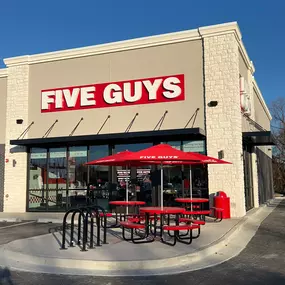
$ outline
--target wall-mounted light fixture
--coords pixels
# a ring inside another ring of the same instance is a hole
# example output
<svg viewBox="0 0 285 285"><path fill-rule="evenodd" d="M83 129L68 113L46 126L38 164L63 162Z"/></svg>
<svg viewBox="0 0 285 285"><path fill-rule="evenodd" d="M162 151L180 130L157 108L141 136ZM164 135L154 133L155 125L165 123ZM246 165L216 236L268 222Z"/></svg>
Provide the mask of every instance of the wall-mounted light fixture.
<svg viewBox="0 0 285 285"><path fill-rule="evenodd" d="M223 159L224 157L224 151L222 150L218 152L218 157L219 159Z"/></svg>
<svg viewBox="0 0 285 285"><path fill-rule="evenodd" d="M208 104L209 107L216 107L218 105L218 101L210 101Z"/></svg>
<svg viewBox="0 0 285 285"><path fill-rule="evenodd" d="M23 123L23 119L17 119L16 122L18 124L22 124Z"/></svg>

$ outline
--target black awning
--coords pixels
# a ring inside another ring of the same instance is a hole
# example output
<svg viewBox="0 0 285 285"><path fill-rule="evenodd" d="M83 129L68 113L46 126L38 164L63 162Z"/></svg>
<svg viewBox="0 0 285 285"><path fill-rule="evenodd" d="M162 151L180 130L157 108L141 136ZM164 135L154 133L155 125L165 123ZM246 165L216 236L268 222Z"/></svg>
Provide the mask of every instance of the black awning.
<svg viewBox="0 0 285 285"><path fill-rule="evenodd" d="M205 140L205 134L203 130L199 128L187 128L185 129L177 129L165 130L153 131L131 132L121 133L84 135L82 136L73 136L57 137L43 138L23 139L11 140L9 144L14 145L33 147L44 147L67 146L92 145L115 144L126 144L140 142L140 143L153 142L157 142L179 140Z"/></svg>
<svg viewBox="0 0 285 285"><path fill-rule="evenodd" d="M257 132L243 132L243 139L244 143L254 146L260 146L275 145L273 137L270 131L259 131Z"/></svg>

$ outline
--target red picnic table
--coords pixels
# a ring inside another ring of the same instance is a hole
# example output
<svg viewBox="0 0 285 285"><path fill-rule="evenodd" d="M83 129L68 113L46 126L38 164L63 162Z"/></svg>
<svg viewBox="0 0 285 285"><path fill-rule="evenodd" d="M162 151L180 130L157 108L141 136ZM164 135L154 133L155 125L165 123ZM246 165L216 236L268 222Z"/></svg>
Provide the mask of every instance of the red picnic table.
<svg viewBox="0 0 285 285"><path fill-rule="evenodd" d="M179 203L184 203L185 205L186 211L183 213L186 215L195 216L199 216L203 218L204 221L205 219L205 215L211 214L209 210L203 210L202 207L202 203L206 203L209 202L209 199L205 198L176 198L175 201ZM193 210L193 204L199 204L197 210ZM186 205L190 203L190 207L188 206ZM189 207L190 208L190 212L189 209Z"/></svg>
<svg viewBox="0 0 285 285"><path fill-rule="evenodd" d="M144 205L147 203L143 201L110 201L109 204L110 205L122 207L125 207L127 210L129 206L134 206L136 214L140 213L139 212L139 207ZM115 215L116 213L116 224L114 225L112 225L112 227L116 227L120 225L117 222L117 218L118 214L116 210ZM128 215L128 211L124 211L126 212L123 215L124 221L127 215ZM120 211L119 216L120 216L119 220L122 221L122 214Z"/></svg>
<svg viewBox="0 0 285 285"><path fill-rule="evenodd" d="M185 209L181 207L144 207L140 209L140 212L145 214L146 216L146 226L147 236L149 233L149 227L150 215L154 215L154 231L153 233L155 237L156 235L156 231L158 218L157 215L160 215L160 235L161 237L163 232L162 228L164 223L164 216L167 215L168 217L168 224L167 222L168 226L170 222L170 215L176 215L176 220L175 218L176 225L179 225L179 215L183 213L184 213Z"/></svg>

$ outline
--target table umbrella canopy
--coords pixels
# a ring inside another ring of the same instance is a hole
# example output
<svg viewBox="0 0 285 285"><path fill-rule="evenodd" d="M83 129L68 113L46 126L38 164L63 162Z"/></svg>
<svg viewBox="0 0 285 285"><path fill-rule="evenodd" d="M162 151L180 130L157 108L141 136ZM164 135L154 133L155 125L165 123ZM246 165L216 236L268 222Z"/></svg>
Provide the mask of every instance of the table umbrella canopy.
<svg viewBox="0 0 285 285"><path fill-rule="evenodd" d="M190 152L187 152L188 155L189 153L190 158L193 158L193 154L199 160L197 161L190 160L188 161L179 160L171 161L163 161L162 164L165 165L190 165L209 164L231 164L233 163L229 162L219 159L208 156L202 154ZM157 162L153 162L154 164L158 164Z"/></svg>
<svg viewBox="0 0 285 285"><path fill-rule="evenodd" d="M199 162L200 160L198 154L193 153L189 153L175 149L169 145L165 144L159 144L154 146L153 146L143 150L135 152L125 157L125 160L132 161L148 162L148 163L152 164L152 162L159 162L163 163L165 161L178 161Z"/></svg>

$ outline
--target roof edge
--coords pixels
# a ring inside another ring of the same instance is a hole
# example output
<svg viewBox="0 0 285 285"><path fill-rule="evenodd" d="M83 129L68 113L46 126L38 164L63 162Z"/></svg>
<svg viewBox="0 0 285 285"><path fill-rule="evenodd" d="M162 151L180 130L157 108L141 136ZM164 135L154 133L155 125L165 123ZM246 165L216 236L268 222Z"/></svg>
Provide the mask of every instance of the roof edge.
<svg viewBox="0 0 285 285"><path fill-rule="evenodd" d="M254 77L253 78L253 87L256 91L257 96L261 103L269 119L272 120L272 116L269 109L266 104L262 94Z"/></svg>
<svg viewBox="0 0 285 285"><path fill-rule="evenodd" d="M159 35L145 37L121 41L91 46L44 53L32 55L27 55L3 59L7 67L25 64L32 64L74 58L114 52L149 47L187 41L200 39L199 30L204 37L218 34L222 34L235 32L237 38L241 40L241 34L237 22L232 22L221 24L208 26L189 30Z"/></svg>
<svg viewBox="0 0 285 285"><path fill-rule="evenodd" d="M8 71L7 68L1 68L0 71L0 78L5 77L9 76L8 75Z"/></svg>

